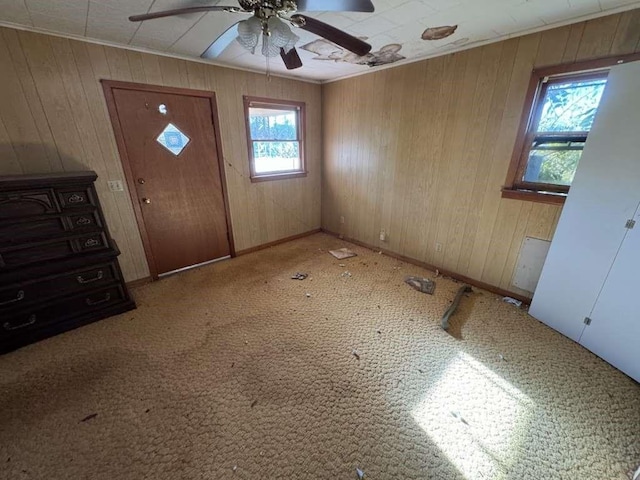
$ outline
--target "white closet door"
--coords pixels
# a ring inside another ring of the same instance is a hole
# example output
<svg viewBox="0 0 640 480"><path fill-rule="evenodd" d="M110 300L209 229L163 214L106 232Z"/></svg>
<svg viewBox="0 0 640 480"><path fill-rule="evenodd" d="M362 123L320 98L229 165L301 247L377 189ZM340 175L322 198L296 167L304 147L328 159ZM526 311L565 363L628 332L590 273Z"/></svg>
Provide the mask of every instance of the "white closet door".
<svg viewBox="0 0 640 480"><path fill-rule="evenodd" d="M625 222L635 214L640 187L640 61L613 67L597 114L566 202L529 311L531 315L574 340L578 341L585 327L584 319L589 316L626 233Z"/></svg>
<svg viewBox="0 0 640 480"><path fill-rule="evenodd" d="M636 227L628 232L613 265L591 315L591 324L585 328L580 340L581 344L634 379L640 382L640 308L637 301L640 294L640 212L636 212Z"/></svg>

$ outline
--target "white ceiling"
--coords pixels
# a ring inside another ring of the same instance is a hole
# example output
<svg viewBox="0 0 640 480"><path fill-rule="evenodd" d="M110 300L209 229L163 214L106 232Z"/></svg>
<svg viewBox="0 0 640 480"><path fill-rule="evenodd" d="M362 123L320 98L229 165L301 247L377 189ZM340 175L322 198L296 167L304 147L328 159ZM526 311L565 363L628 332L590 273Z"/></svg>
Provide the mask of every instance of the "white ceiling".
<svg viewBox="0 0 640 480"><path fill-rule="evenodd" d="M372 13L314 13L309 15L359 36L367 37L375 52L388 44L402 44L398 53L409 61L436 56L490 41L495 41L536 29L541 29L587 17L604 15L610 12L640 7L639 0L373 0L376 12ZM139 48L172 55L198 58L215 38L244 15L219 12L186 15L134 23L127 21L129 15L195 5L237 5L237 0L216 1L194 0L0 0L0 22L77 37L85 37L107 43ZM270 61L273 73L318 81L331 80L368 71L373 67L332 60L319 60L317 54L298 48L304 64L302 68L288 72L278 57ZM252 55L233 42L214 63L262 71L266 68L265 58L260 55ZM458 24L458 28L454 35L438 41L423 41L420 34L428 27ZM301 46L319 38L297 28Z"/></svg>

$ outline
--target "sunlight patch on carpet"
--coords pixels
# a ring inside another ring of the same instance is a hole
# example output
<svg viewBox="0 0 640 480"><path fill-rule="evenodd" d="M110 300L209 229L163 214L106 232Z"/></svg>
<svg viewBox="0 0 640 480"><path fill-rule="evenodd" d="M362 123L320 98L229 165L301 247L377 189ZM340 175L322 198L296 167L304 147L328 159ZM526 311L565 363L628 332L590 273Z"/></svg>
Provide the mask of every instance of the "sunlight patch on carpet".
<svg viewBox="0 0 640 480"><path fill-rule="evenodd" d="M522 392L466 353L460 352L449 364L441 377L411 413L418 425L424 430L451 462L468 480L495 479L506 478L512 466L527 453L521 448L533 416L533 402Z"/></svg>

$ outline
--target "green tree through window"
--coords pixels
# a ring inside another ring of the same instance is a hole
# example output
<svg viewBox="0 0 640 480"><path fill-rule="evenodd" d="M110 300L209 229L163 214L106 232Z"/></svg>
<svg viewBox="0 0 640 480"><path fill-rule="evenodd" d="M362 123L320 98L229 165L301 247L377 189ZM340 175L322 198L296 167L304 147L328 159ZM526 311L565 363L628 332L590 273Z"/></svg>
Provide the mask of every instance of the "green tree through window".
<svg viewBox="0 0 640 480"><path fill-rule="evenodd" d="M271 103L261 100L252 101L245 99L245 103L247 118L247 128L249 133L251 169L252 177L304 173L304 169L301 144L302 126L300 122L303 104L293 102Z"/></svg>
<svg viewBox="0 0 640 480"><path fill-rule="evenodd" d="M607 79L611 68L621 64L640 60L640 53L624 54L535 68L532 72L513 152L501 196L505 198L563 205L581 160L582 154L607 87Z"/></svg>
<svg viewBox="0 0 640 480"><path fill-rule="evenodd" d="M593 78L566 78L550 79L542 90L539 118L532 141L528 162L522 178L526 182L569 186L573 180L589 132L593 123L606 83L606 76L598 75Z"/></svg>

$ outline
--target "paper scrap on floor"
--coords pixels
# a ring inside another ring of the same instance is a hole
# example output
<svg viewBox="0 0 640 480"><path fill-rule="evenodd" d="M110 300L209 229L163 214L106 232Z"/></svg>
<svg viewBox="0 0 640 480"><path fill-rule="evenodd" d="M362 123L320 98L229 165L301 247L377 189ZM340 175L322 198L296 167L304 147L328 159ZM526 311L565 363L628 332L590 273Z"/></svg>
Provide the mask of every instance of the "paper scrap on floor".
<svg viewBox="0 0 640 480"><path fill-rule="evenodd" d="M329 253L339 260L357 256L357 254L349 249L347 248L340 248L342 249L335 250L331 250Z"/></svg>
<svg viewBox="0 0 640 480"><path fill-rule="evenodd" d="M405 282L416 290L422 292L422 293L433 294L435 290L435 281L425 278L413 276L405 277Z"/></svg>

